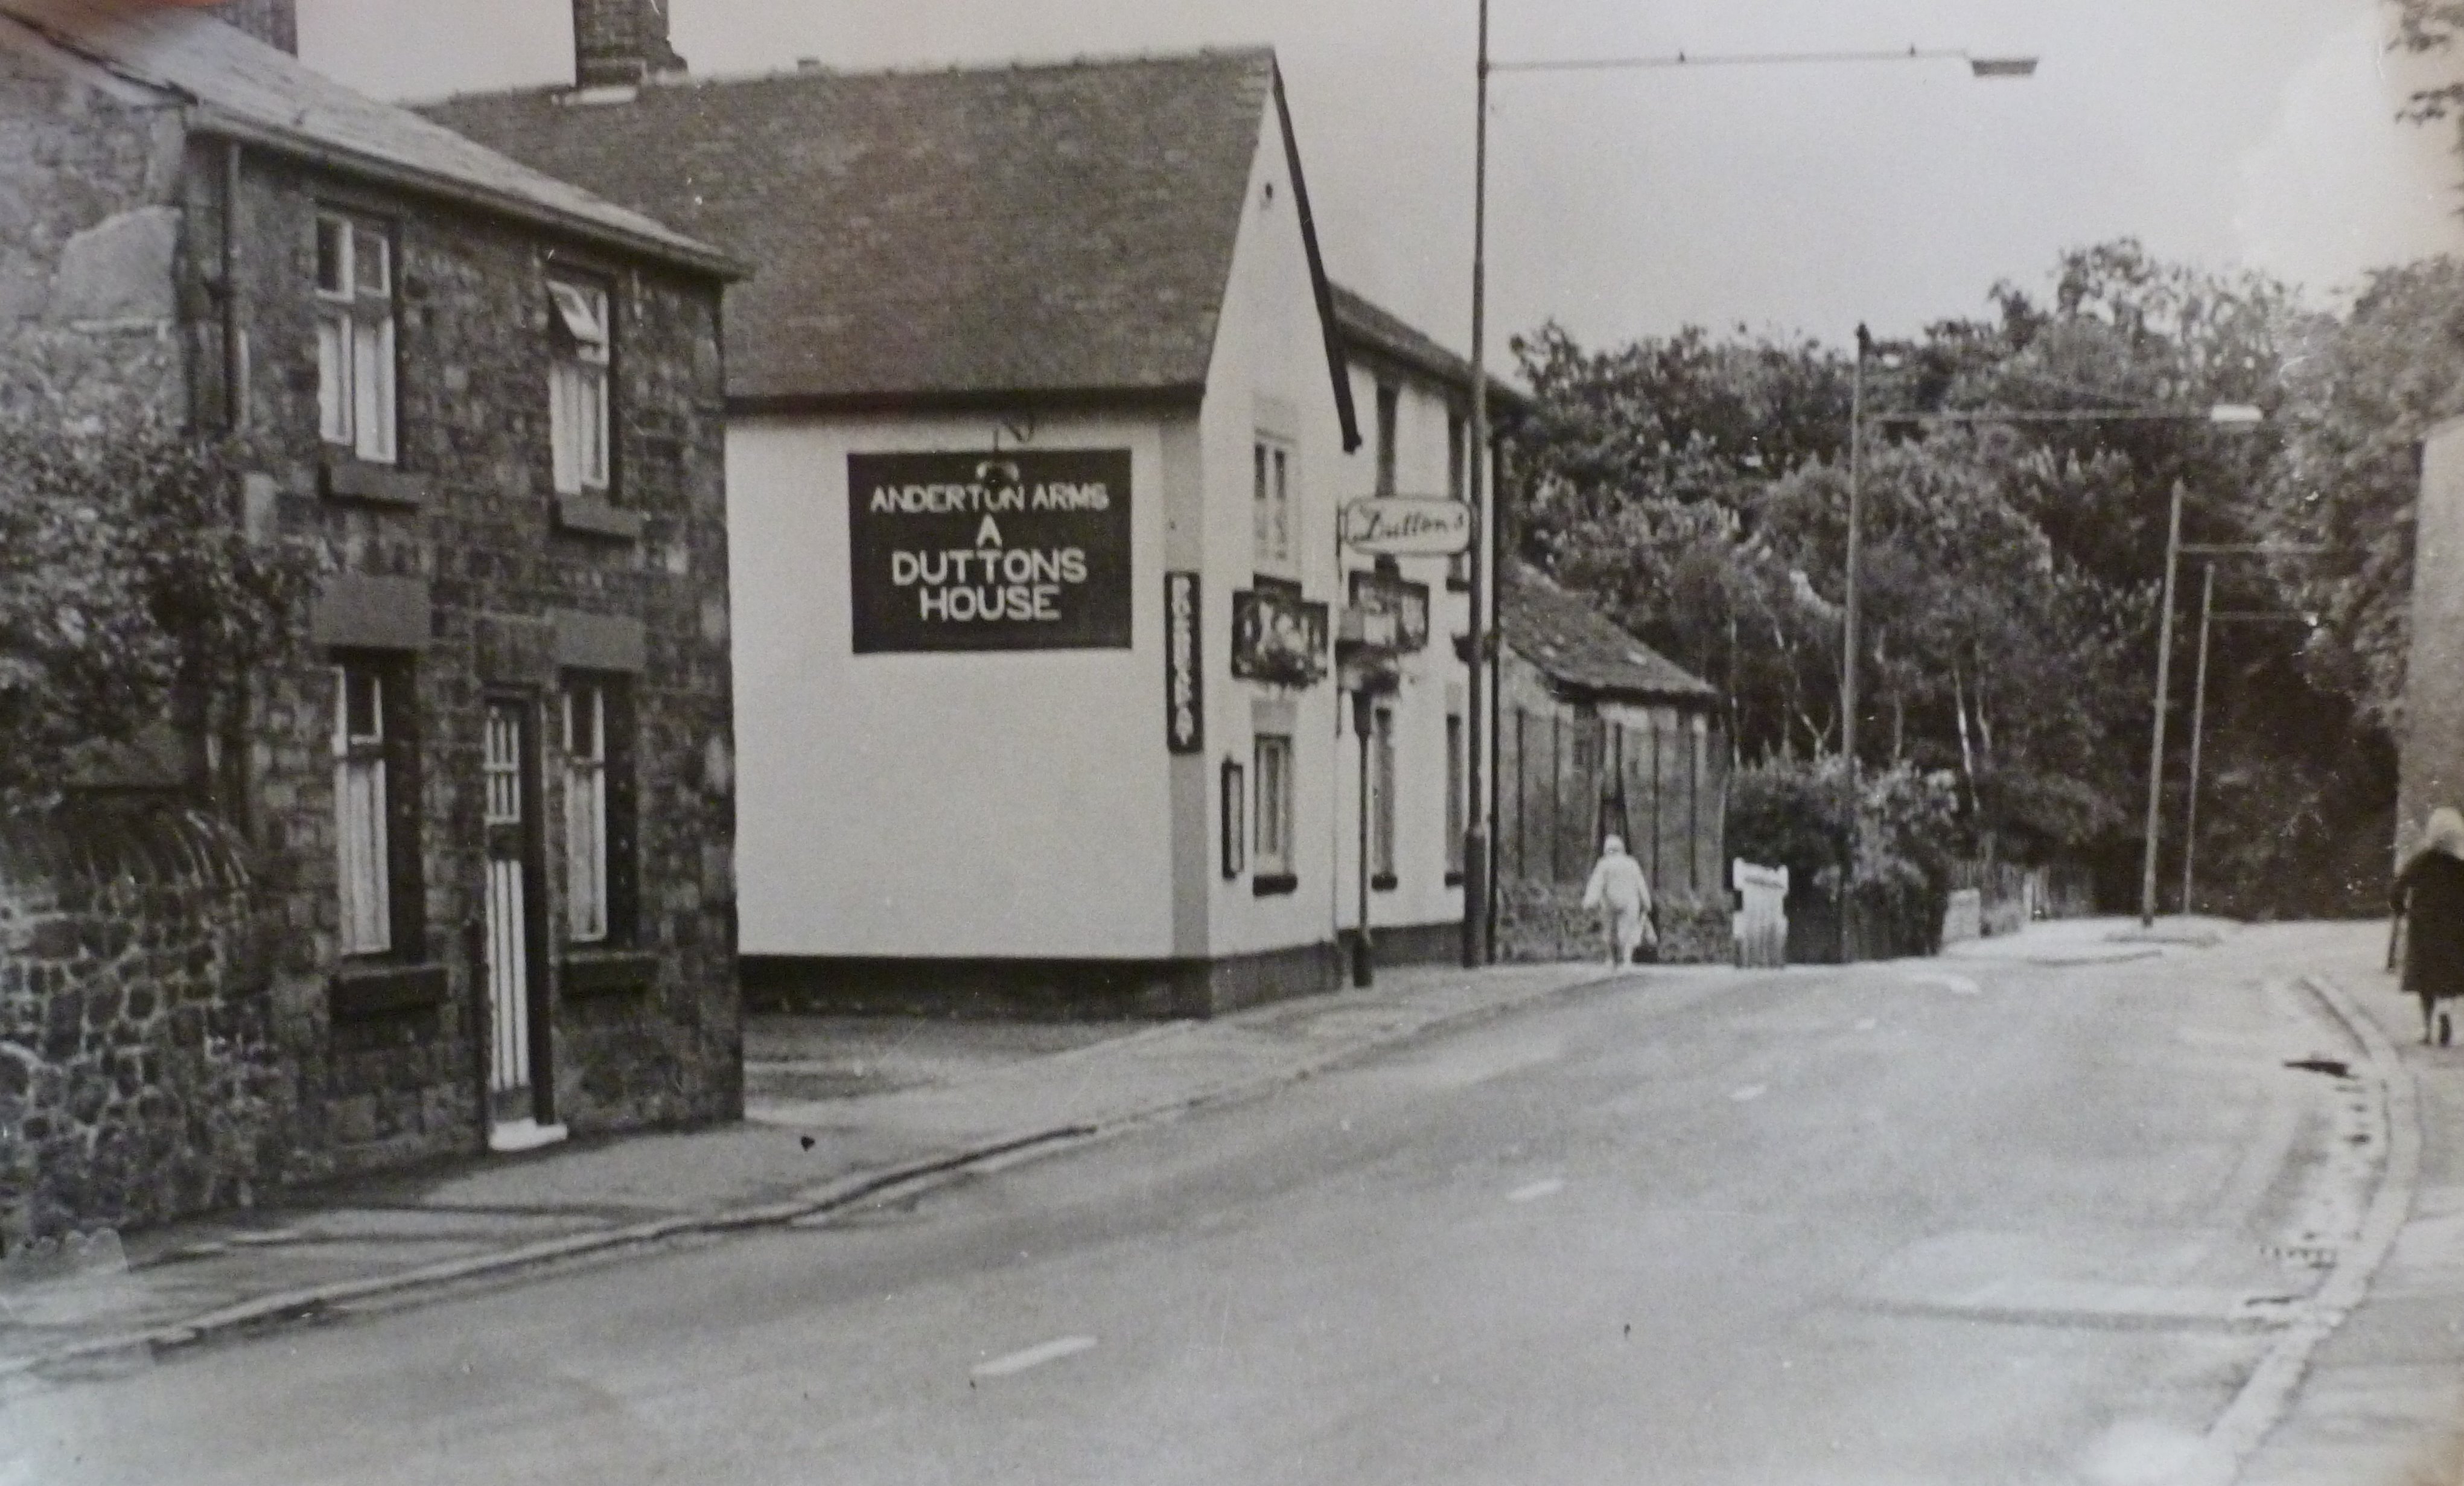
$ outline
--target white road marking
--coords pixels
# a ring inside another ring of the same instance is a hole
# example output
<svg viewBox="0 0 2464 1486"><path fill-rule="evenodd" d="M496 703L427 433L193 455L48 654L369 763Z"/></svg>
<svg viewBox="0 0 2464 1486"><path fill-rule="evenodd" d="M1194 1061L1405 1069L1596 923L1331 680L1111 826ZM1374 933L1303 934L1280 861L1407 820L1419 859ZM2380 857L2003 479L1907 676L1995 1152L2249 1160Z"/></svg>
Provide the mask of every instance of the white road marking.
<svg viewBox="0 0 2464 1486"><path fill-rule="evenodd" d="M1093 1337L1077 1336L1056 1339L979 1364L971 1369L971 1375L978 1378L996 1378L1011 1375L1091 1349L1098 1344Z"/></svg>
<svg viewBox="0 0 2464 1486"><path fill-rule="evenodd" d="M1551 1178L1531 1183L1507 1194L1507 1202L1520 1204L1532 1202L1554 1194L1562 1190L1566 1184L1562 1179Z"/></svg>
<svg viewBox="0 0 2464 1486"><path fill-rule="evenodd" d="M1925 971L1908 974L1905 978L1910 984L1938 987L1962 995L1976 995L1981 993L1981 987L1975 980L1965 976L1944 971Z"/></svg>
<svg viewBox="0 0 2464 1486"><path fill-rule="evenodd" d="M1767 1085L1756 1084L1742 1087L1733 1091L1729 1097L1734 1100L1740 1102L1749 1101L1761 1098L1767 1091Z"/></svg>

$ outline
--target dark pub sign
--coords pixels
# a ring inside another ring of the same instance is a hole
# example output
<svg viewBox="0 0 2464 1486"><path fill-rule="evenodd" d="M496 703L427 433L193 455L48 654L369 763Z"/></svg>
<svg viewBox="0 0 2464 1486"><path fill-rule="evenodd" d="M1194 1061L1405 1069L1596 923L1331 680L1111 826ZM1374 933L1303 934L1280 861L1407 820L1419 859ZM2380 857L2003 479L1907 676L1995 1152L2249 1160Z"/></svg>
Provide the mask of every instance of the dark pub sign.
<svg viewBox="0 0 2464 1486"><path fill-rule="evenodd" d="M1129 648L1132 644L1131 457L1127 450L1020 450L990 454L879 454L847 455L853 649L856 654Z"/></svg>

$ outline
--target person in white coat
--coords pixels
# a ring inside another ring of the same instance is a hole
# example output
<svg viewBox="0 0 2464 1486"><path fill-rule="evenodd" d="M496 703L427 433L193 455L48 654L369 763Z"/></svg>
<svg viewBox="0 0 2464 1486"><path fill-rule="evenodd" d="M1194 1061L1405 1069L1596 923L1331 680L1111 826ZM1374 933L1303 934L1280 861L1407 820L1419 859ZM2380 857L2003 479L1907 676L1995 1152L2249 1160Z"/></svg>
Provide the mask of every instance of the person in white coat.
<svg viewBox="0 0 2464 1486"><path fill-rule="evenodd" d="M1601 855L1591 874L1582 898L1583 908L1600 913L1603 933L1610 944L1610 965L1630 965L1638 946L1654 939L1650 919L1652 900L1647 879L1639 862L1626 852L1621 837L1611 835L1604 840Z"/></svg>

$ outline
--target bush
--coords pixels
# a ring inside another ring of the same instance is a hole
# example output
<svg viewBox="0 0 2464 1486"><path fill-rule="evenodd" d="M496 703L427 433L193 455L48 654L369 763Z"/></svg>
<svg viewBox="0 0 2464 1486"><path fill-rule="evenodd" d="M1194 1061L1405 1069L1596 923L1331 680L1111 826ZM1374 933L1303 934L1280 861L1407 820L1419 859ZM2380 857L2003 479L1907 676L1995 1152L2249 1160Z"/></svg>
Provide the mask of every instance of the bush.
<svg viewBox="0 0 2464 1486"><path fill-rule="evenodd" d="M218 448L200 439L147 434L77 437L20 425L0 425L0 809L40 808L59 797L73 757L96 744L126 743L185 709L194 721L211 696L230 690L286 631L285 617L306 592L310 575L299 555L251 543L237 518L237 476Z"/></svg>
<svg viewBox="0 0 2464 1486"><path fill-rule="evenodd" d="M1937 950L1953 864L1967 845L1952 776L1946 772L1925 773L1904 764L1861 778L1851 907L1853 948L1859 957L1925 954ZM1842 765L1837 755L1809 760L1779 758L1739 769L1731 780L1727 830L1731 854L1763 865L1788 867L1791 920L1837 923L1841 869L1850 836Z"/></svg>

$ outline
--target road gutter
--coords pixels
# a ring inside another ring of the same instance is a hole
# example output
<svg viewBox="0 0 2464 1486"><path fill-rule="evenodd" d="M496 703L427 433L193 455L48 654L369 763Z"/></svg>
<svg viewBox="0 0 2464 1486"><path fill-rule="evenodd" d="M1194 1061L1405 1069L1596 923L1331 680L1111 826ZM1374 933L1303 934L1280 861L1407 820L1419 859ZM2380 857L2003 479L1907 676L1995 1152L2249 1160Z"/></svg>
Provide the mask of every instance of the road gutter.
<svg viewBox="0 0 2464 1486"><path fill-rule="evenodd" d="M794 1226L812 1227L833 1214L887 1195L916 1196L979 1172L988 1173L1095 1139L1192 1111L1251 1098L1411 1041L1463 1030L1628 978L1636 972L1602 968L1602 973L1463 1009L1397 1031L1298 1060L1248 1083L1202 1090L1108 1116L1096 1123L1072 1123L1001 1138L947 1154L828 1183L781 1201L678 1215L539 1241L377 1275L367 1275L275 1293L154 1327L80 1342L50 1352L0 1362L0 1384L51 1369L139 1354L161 1356L251 1330L333 1316L347 1305L458 1284L673 1238Z"/></svg>
<svg viewBox="0 0 2464 1486"><path fill-rule="evenodd" d="M2422 1139L2414 1076L2385 1033L2337 985L2321 975L2302 975L2299 982L2321 1003L2361 1047L2383 1094L2387 1155L2353 1248L2341 1256L2319 1290L2299 1310L2232 1402L2206 1433L2208 1480L2218 1486L2231 1486L2264 1440L2291 1411L2316 1351L2364 1300L2411 1210L2419 1171Z"/></svg>

